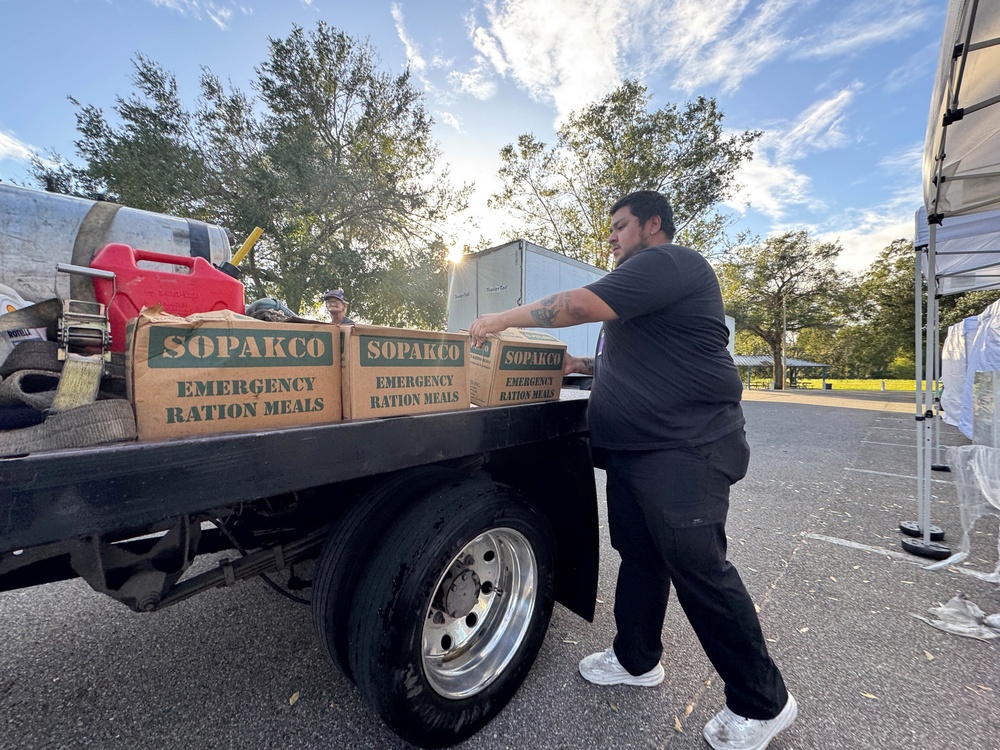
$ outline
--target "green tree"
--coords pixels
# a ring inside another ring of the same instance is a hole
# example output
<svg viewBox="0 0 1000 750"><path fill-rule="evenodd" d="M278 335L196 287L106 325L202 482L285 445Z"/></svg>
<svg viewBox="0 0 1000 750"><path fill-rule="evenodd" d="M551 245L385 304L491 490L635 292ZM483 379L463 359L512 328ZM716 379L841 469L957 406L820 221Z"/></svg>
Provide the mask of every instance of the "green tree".
<svg viewBox="0 0 1000 750"><path fill-rule="evenodd" d="M912 351L914 346L914 251L911 241L900 239L893 242L881 251L878 258L862 273L860 281L854 288L851 307L855 312L854 321L867 329L866 334L870 342L869 349L878 351L878 355L871 358L874 371L861 377L884 376L889 365L900 351Z"/></svg>
<svg viewBox="0 0 1000 750"><path fill-rule="evenodd" d="M912 370L913 330L913 253L911 244L904 240L897 240L883 250L869 268L855 278L845 278L841 295L841 313L837 318L835 326L804 330L798 335L794 351L798 356L830 364L830 376L846 378L888 377L899 358L909 351Z"/></svg>
<svg viewBox="0 0 1000 750"><path fill-rule="evenodd" d="M845 324L837 333L835 351L831 353L831 363L835 363L835 375L845 377L908 377L914 373L915 311L914 249L911 240L898 239L887 246L862 274L856 283L848 287L846 309L851 311ZM985 291L944 296L939 301L940 331L942 342L948 326L980 311L1000 296L999 291ZM920 302L922 309L926 303L926 285L922 286Z"/></svg>
<svg viewBox="0 0 1000 750"><path fill-rule="evenodd" d="M206 69L193 113L183 108L173 76L141 55L135 59L134 96L116 99L113 122L93 106L80 107L76 120L81 137L76 146L86 166L48 169L39 160L36 178L90 197L106 194L109 199L139 208L206 219L229 227L241 238L260 225L266 232L241 267L251 297L278 296L294 311L313 308L325 288L342 285L350 296L353 314L373 322L442 327L445 317L447 280L442 225L450 215L465 208L470 187L452 188L430 132L432 122L407 71L395 76L381 71L373 47L321 22L310 33L295 25L289 37L269 40L269 58L256 69L255 97L227 87Z"/></svg>
<svg viewBox="0 0 1000 750"><path fill-rule="evenodd" d="M528 132L501 150L503 188L491 198L490 206L510 211L517 224L510 240L519 234L550 248L605 269L611 263L606 241L610 227L609 208L619 198L640 188L663 191L671 200L678 229L678 241L706 252L720 246L728 220L714 209L719 202L731 196L736 187L737 169L752 157L752 146L761 134L752 130L726 136L722 128L723 115L712 98L700 97L680 107L672 103L649 112L650 96L643 85L629 79L604 98L572 114L558 129L555 143L550 146Z"/></svg>
<svg viewBox="0 0 1000 750"><path fill-rule="evenodd" d="M81 137L73 143L85 163L80 168L65 162L56 154L44 161L36 155L32 161L32 173L37 181L52 191L70 193L94 200L104 199L155 212L202 218L204 213L203 191L205 171L197 141L194 118L182 106L175 77L140 53L134 60L133 84L137 90L129 97L116 97L114 110L121 124L116 128L108 122L102 110L92 105L82 105L72 97L68 98L77 107L76 126Z"/></svg>
<svg viewBox="0 0 1000 750"><path fill-rule="evenodd" d="M796 231L769 238L761 243L742 245L733 248L717 266L727 313L735 318L737 329L750 331L766 344L772 357L776 388L783 388L782 345L787 332L793 333L812 328L820 328L832 323L838 314L843 278L833 265L841 250L838 244L815 242L803 231Z"/></svg>

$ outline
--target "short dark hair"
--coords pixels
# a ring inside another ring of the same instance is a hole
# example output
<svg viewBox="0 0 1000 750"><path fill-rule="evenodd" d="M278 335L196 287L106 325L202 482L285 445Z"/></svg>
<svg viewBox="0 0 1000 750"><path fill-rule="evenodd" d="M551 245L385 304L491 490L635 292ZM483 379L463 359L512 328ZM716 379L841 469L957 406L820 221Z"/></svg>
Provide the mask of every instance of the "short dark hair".
<svg viewBox="0 0 1000 750"><path fill-rule="evenodd" d="M639 190L631 193L618 200L608 212L612 215L622 208L627 207L639 220L643 224L655 215L661 219L661 228L665 233L669 241L673 241L675 230L672 209L666 197L657 191L649 190Z"/></svg>

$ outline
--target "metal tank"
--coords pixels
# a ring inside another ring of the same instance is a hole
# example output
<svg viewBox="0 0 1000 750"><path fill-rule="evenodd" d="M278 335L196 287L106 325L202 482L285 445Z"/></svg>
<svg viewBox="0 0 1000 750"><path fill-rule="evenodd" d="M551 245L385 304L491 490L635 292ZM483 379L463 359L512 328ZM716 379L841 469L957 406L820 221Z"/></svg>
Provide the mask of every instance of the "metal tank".
<svg viewBox="0 0 1000 750"><path fill-rule="evenodd" d="M110 204L98 204L94 201L17 186L0 184L0 281L32 303L51 298L57 293L62 298L70 297L70 281L67 274L56 274L56 263L89 264L90 258L74 258L74 249L88 213L88 231L97 242L92 252L111 242L123 243L138 249L184 256L202 257L216 265L231 260L231 246L228 231L222 227L191 219L186 219L125 207L102 213L111 222L95 233L93 220L100 212L93 209L109 208Z"/></svg>

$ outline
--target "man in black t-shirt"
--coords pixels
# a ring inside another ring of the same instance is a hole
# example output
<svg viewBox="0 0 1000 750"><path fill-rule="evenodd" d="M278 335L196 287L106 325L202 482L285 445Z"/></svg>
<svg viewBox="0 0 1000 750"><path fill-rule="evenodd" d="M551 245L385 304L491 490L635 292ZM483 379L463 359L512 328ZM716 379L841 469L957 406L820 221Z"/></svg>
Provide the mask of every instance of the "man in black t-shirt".
<svg viewBox="0 0 1000 750"><path fill-rule="evenodd" d="M798 709L767 649L755 607L735 568L726 558L726 524L730 486L746 474L749 458L741 406L741 380L727 349L728 333L718 281L709 263L695 251L671 244L674 232L671 208L662 194L643 190L624 197L611 208L611 244L616 270L590 285L559 293L509 311L481 316L469 328L474 344L509 327L562 327L603 320L604 328L595 358L566 356L565 373L594 374L588 417L592 446L607 472L607 496L611 542L621 555L614 606L617 633L612 647L580 661L581 676L596 684L658 685L664 678L661 635L671 585L706 653L725 684L726 706L706 724L703 734L713 749L765 750L771 739L795 720Z"/></svg>

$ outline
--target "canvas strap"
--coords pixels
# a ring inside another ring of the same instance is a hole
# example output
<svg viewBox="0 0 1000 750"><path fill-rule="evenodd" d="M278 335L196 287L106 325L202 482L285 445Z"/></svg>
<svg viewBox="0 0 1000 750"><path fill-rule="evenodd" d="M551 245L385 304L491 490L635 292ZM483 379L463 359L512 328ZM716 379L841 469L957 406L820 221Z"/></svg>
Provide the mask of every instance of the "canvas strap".
<svg viewBox="0 0 1000 750"><path fill-rule="evenodd" d="M91 207L77 232L72 253L72 263L77 266L88 267L97 251L105 244L112 223L121 205L103 201L97 201ZM74 275L70 280L71 297L74 299L94 302L96 298L92 282L87 278Z"/></svg>

